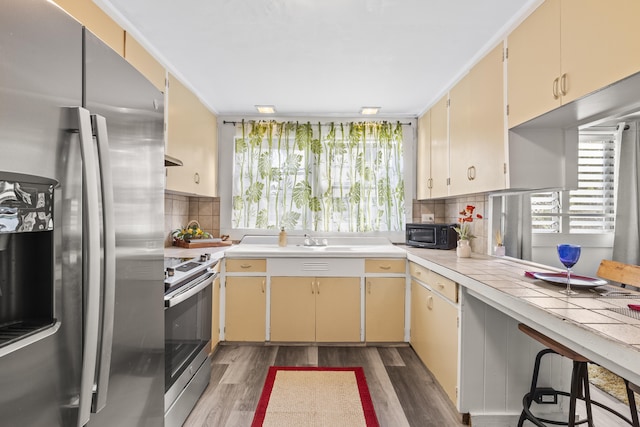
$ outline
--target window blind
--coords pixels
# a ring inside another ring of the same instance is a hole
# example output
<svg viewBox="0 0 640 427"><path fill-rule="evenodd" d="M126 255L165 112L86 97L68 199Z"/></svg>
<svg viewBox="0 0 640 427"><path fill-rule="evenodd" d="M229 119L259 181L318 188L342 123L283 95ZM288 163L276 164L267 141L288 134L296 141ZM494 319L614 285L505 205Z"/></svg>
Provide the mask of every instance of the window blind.
<svg viewBox="0 0 640 427"><path fill-rule="evenodd" d="M590 234L612 233L614 229L615 213L615 190L614 186L615 160L615 134L590 134L585 132L580 135L578 151L578 187L574 190L562 192L547 192L535 193L531 195L532 233L560 233L564 232Z"/></svg>

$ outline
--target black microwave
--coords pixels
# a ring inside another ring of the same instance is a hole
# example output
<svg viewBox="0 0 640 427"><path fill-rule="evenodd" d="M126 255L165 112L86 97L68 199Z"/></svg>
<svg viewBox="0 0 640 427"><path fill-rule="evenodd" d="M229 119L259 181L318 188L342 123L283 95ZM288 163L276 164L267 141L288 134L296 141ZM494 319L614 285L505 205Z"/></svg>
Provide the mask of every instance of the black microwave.
<svg viewBox="0 0 640 427"><path fill-rule="evenodd" d="M457 241L457 234L454 228L457 224L436 224L417 223L413 224L406 224L406 245L423 248L442 249L452 249L456 247Z"/></svg>

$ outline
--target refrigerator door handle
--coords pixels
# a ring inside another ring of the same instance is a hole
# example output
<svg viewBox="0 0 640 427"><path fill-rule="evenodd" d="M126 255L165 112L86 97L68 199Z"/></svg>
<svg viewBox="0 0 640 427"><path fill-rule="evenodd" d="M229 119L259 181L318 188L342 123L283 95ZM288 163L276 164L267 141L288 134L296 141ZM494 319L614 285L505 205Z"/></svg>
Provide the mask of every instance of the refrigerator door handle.
<svg viewBox="0 0 640 427"><path fill-rule="evenodd" d="M115 261L115 252L116 248L115 237L114 202L112 172L106 120L103 116L91 115L92 123L97 145L101 185L103 233L104 237L103 276L104 283L102 285L103 293L102 308L103 312L101 336L103 340L99 344L96 380L92 405L92 412L99 412L106 404L111 362L114 320L116 272Z"/></svg>
<svg viewBox="0 0 640 427"><path fill-rule="evenodd" d="M99 324L100 302L100 212L97 173L98 167L94 153L90 114L88 110L76 106L75 111L77 115L79 138L82 158L83 198L86 211L83 215L83 232L87 258L84 263L86 268L84 278L87 282L83 284L85 295L82 361L82 368L78 412L78 427L86 425L89 421L91 410L92 396L95 374Z"/></svg>

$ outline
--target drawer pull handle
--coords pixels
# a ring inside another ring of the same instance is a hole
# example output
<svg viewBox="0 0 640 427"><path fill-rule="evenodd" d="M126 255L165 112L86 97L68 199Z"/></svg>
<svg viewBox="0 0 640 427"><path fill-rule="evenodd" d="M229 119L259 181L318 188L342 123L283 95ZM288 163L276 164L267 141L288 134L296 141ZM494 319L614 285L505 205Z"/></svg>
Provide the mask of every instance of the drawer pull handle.
<svg viewBox="0 0 640 427"><path fill-rule="evenodd" d="M433 307L433 297L431 296L429 296L427 300L427 307L430 311Z"/></svg>
<svg viewBox="0 0 640 427"><path fill-rule="evenodd" d="M444 287L444 284L440 283L437 283L438 288L440 289L444 289L445 285Z"/></svg>
<svg viewBox="0 0 640 427"><path fill-rule="evenodd" d="M240 265L240 267L244 269L251 268L251 264L244 264Z"/></svg>
<svg viewBox="0 0 640 427"><path fill-rule="evenodd" d="M264 293L265 293L265 285L266 279L263 279L261 285L261 292Z"/></svg>
<svg viewBox="0 0 640 427"><path fill-rule="evenodd" d="M371 294L371 283L369 280L367 283L367 288L368 294Z"/></svg>
<svg viewBox="0 0 640 427"><path fill-rule="evenodd" d="M552 91L554 99L559 99L559 93L558 89L559 81L559 77L558 77L554 79L552 86Z"/></svg>
<svg viewBox="0 0 640 427"><path fill-rule="evenodd" d="M311 293L314 294L315 294L314 286L315 282L313 279L310 283L311 285Z"/></svg>
<svg viewBox="0 0 640 427"><path fill-rule="evenodd" d="M320 293L320 280L317 280L316 283L316 292L319 296Z"/></svg>
<svg viewBox="0 0 640 427"><path fill-rule="evenodd" d="M380 266L380 269L387 270L388 270L392 267L390 266L386 265L388 266Z"/></svg>

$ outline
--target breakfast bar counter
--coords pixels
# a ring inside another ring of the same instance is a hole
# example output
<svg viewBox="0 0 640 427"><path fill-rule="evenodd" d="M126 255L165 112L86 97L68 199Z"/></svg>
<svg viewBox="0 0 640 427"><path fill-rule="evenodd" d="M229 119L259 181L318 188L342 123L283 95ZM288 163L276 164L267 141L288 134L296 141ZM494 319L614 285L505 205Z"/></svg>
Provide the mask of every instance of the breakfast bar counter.
<svg viewBox="0 0 640 427"><path fill-rule="evenodd" d="M629 303L640 303L640 293L617 288L626 294L605 294L612 286L577 289L580 294L568 297L558 292L564 287L526 276L526 272L562 272L562 270L507 257L497 257L473 254L471 258L457 258L455 251L443 251L406 247L408 261L418 264L458 283L461 295L460 380L461 395L458 405L461 412L510 412L521 406L520 401L524 393L516 390L527 384L533 364L533 356L538 350L533 342L517 331L517 323L524 323L626 379L640 384L640 319L626 307ZM483 400L466 394L464 389L482 381L491 382L491 375L506 383L506 403L500 408L500 404L487 404L486 391ZM519 374L518 370L525 370L524 376ZM532 348L526 352L522 347ZM505 379L498 371L504 372Z"/></svg>

